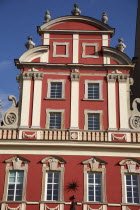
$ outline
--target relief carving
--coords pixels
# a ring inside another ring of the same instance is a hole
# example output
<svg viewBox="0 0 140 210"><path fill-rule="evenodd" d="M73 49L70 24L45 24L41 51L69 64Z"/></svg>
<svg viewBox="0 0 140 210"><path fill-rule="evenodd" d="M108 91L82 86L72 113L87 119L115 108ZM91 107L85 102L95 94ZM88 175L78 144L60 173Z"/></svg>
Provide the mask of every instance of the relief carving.
<svg viewBox="0 0 140 210"><path fill-rule="evenodd" d="M132 109L130 119L130 127L135 130L139 130L140 128L140 113L137 107L138 105L139 103L140 105L140 98L136 98L133 102L132 105Z"/></svg>
<svg viewBox="0 0 140 210"><path fill-rule="evenodd" d="M4 126L15 127L18 125L18 103L16 102L16 98L12 95L11 94L8 98L9 101L12 101L12 105L4 114L3 124Z"/></svg>

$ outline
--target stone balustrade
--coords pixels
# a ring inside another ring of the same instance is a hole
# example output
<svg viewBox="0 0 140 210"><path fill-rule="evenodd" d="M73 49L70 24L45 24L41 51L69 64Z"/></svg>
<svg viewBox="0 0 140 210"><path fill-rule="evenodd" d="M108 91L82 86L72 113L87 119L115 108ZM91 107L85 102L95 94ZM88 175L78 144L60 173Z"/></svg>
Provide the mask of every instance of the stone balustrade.
<svg viewBox="0 0 140 210"><path fill-rule="evenodd" d="M92 142L109 142L111 141L123 143L126 142L136 143L140 143L140 132L132 131L123 132L117 131L101 131L73 130L58 130L40 129L36 129L32 130L28 129L9 129L1 128L0 131L0 140L19 140L17 139L24 140L31 140L50 141L73 141Z"/></svg>

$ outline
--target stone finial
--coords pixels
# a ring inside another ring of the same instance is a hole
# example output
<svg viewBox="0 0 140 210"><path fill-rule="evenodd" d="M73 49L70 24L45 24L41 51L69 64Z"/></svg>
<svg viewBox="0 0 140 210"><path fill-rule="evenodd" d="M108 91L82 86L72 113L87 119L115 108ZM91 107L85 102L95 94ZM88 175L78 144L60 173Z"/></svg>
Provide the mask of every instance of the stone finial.
<svg viewBox="0 0 140 210"><path fill-rule="evenodd" d="M102 14L102 22L106 24L108 20L107 14L108 13L104 12Z"/></svg>
<svg viewBox="0 0 140 210"><path fill-rule="evenodd" d="M75 8L71 11L72 15L76 15L77 16L81 14L81 11L78 7L80 6L78 4L74 4L74 6Z"/></svg>
<svg viewBox="0 0 140 210"><path fill-rule="evenodd" d="M25 47L28 49L31 49L35 47L35 43L31 40L33 39L32 36L28 36L28 40L30 40L25 43Z"/></svg>
<svg viewBox="0 0 140 210"><path fill-rule="evenodd" d="M45 14L44 18L45 22L49 22L51 19L50 12L47 10L45 13Z"/></svg>
<svg viewBox="0 0 140 210"><path fill-rule="evenodd" d="M124 41L121 37L121 39L118 39L119 44L116 46L116 50L117 49L123 52L125 50L126 46L123 42Z"/></svg>

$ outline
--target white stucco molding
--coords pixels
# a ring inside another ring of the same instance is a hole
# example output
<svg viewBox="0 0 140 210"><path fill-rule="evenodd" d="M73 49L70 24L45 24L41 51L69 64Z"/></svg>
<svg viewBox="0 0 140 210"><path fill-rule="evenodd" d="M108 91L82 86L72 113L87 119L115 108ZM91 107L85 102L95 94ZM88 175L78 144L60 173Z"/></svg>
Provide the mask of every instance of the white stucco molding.
<svg viewBox="0 0 140 210"><path fill-rule="evenodd" d="M114 33L114 28L112 28L108 25L96 19L89 17L85 16L81 16L81 15L79 16L63 16L50 21L46 23L39 27L38 28L38 32L40 35L45 32L49 32L49 29L54 26L62 23L72 21L76 22L80 22L95 26L99 28L100 28L101 31L100 32L106 31L106 33L110 33L112 36ZM80 31L80 30L62 30L66 32L69 31L69 32L72 31L73 33L77 31ZM93 33L96 33L96 30L92 30ZM81 32L83 32L83 30L81 30ZM59 32L59 30L56 31ZM97 32L99 32L98 29ZM85 34L85 31L84 32Z"/></svg>
<svg viewBox="0 0 140 210"><path fill-rule="evenodd" d="M116 49L111 47L107 47L103 46L102 48L102 52L109 57L115 60L120 64L127 65L133 65L132 62L132 60L124 53Z"/></svg>
<svg viewBox="0 0 140 210"><path fill-rule="evenodd" d="M22 62L29 62L36 58L40 57L40 58L42 57L44 53L48 52L49 48L49 47L48 45L44 45L42 46L38 46L26 51L27 52L23 53L23 54L19 59L20 64Z"/></svg>

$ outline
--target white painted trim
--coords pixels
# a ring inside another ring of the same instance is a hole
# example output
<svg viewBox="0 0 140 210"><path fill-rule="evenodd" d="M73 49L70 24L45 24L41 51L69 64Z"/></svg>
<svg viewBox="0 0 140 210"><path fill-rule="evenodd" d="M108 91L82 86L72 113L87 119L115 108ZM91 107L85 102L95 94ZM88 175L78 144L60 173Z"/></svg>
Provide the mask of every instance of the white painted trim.
<svg viewBox="0 0 140 210"><path fill-rule="evenodd" d="M108 35L103 34L102 37L102 46L109 46L109 40Z"/></svg>
<svg viewBox="0 0 140 210"><path fill-rule="evenodd" d="M31 84L31 79L26 80L24 79L23 78L23 82L22 97L22 101L21 110L21 114L20 127L28 127L29 125L29 116L30 104L30 100Z"/></svg>
<svg viewBox="0 0 140 210"><path fill-rule="evenodd" d="M50 35L49 33L44 33L44 36L43 45L49 45Z"/></svg>
<svg viewBox="0 0 140 210"><path fill-rule="evenodd" d="M99 58L98 52L98 48L99 44L97 43L82 43L82 47L83 49L82 54L82 58ZM95 47L95 54L93 55L87 55L86 52L86 47L88 46Z"/></svg>
<svg viewBox="0 0 140 210"><path fill-rule="evenodd" d="M67 42L53 42L53 57L69 57L69 44L71 43ZM60 45L66 46L66 54L56 54L56 47L58 46L62 46Z"/></svg>
<svg viewBox="0 0 140 210"><path fill-rule="evenodd" d="M35 47L31 49L26 51L19 59L20 63L25 62L29 62L35 59L36 58L40 57L44 54L48 52L49 47L47 46L42 46L44 45L36 47Z"/></svg>
<svg viewBox="0 0 140 210"><path fill-rule="evenodd" d="M32 127L40 127L40 123L41 111L41 104L42 88L42 79L35 79L34 82L34 88L33 103L32 118Z"/></svg>
<svg viewBox="0 0 140 210"><path fill-rule="evenodd" d="M123 81L119 82L119 105L120 121L120 129L129 129L129 122L128 117L129 115L128 110L128 106L127 93L128 95L127 90L127 81L123 82L121 82Z"/></svg>
<svg viewBox="0 0 140 210"><path fill-rule="evenodd" d="M44 126L48 129L49 129L50 123L50 113L57 113L55 112L61 113L61 129L64 129L64 114L65 110L63 109L46 109L46 126Z"/></svg>
<svg viewBox="0 0 140 210"><path fill-rule="evenodd" d="M86 130L88 130L88 114L90 114L94 113L92 114L96 113L100 115L100 120L99 118L100 123L99 121L100 125L100 130L102 130L103 124L103 111L101 110L84 110L85 121L84 128Z"/></svg>
<svg viewBox="0 0 140 210"><path fill-rule="evenodd" d="M108 81L108 129L112 129L112 128L116 129L117 128L116 117L116 113L117 115L116 110L116 89L115 82L117 81Z"/></svg>
<svg viewBox="0 0 140 210"><path fill-rule="evenodd" d="M77 34L73 34L73 63L78 63L79 61L79 35Z"/></svg>
<svg viewBox="0 0 140 210"><path fill-rule="evenodd" d="M62 95L61 99L65 98L65 86L66 80L64 79L49 79L47 80L48 84L48 89L47 94L47 98L50 99L51 83L53 82L56 83L62 83Z"/></svg>
<svg viewBox="0 0 140 210"><path fill-rule="evenodd" d="M88 99L88 84L90 83L97 84L95 83L99 84L99 99L89 99L92 100L102 100L103 98L103 94L102 96L103 92L102 85L103 85L103 81L101 80L85 80L85 91L84 98L85 100Z"/></svg>
<svg viewBox="0 0 140 210"><path fill-rule="evenodd" d="M70 129L78 129L79 127L79 80L71 80L71 109L70 114L71 112L70 119Z"/></svg>

